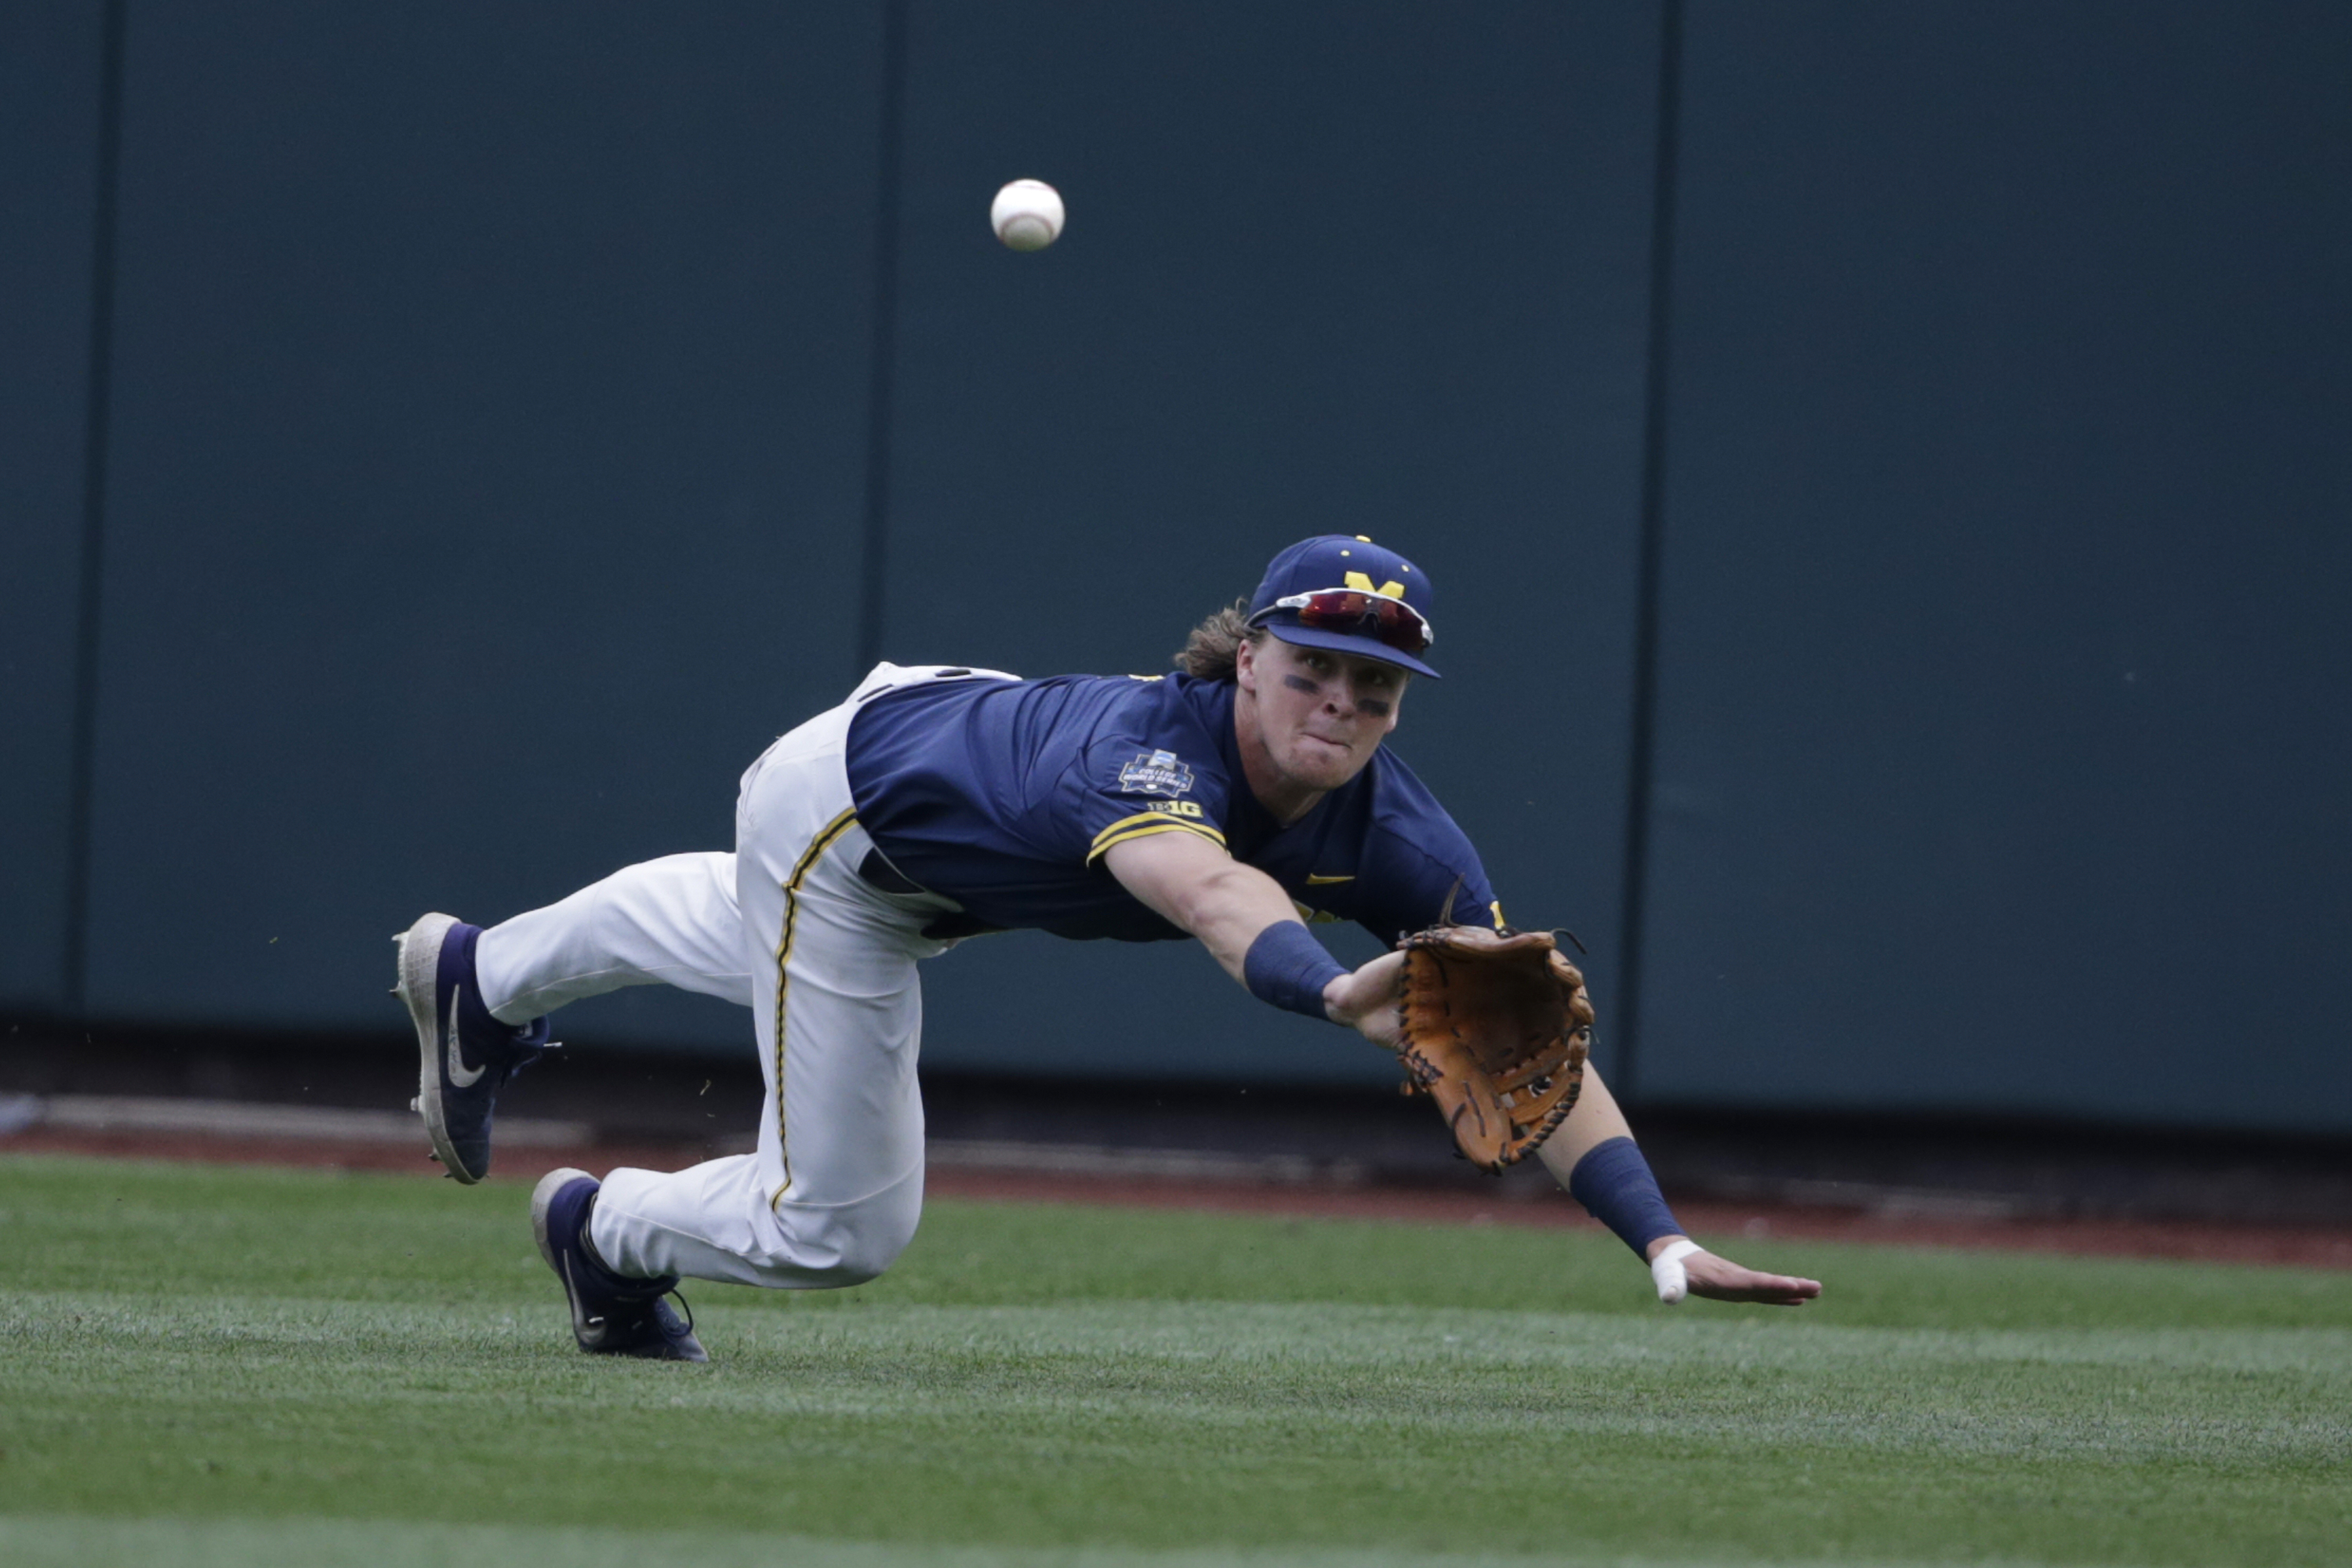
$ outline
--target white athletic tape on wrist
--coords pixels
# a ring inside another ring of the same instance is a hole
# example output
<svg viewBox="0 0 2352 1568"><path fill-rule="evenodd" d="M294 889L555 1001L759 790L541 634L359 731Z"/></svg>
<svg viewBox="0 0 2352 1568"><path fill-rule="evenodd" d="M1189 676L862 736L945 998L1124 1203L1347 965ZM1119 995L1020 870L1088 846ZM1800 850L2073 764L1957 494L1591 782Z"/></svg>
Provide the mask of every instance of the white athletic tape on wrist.
<svg viewBox="0 0 2352 1568"><path fill-rule="evenodd" d="M1677 1304L1686 1296L1688 1288L1687 1275L1682 1259L1703 1249L1696 1242L1681 1237L1669 1243L1651 1262L1651 1269L1660 1300L1667 1304Z"/></svg>

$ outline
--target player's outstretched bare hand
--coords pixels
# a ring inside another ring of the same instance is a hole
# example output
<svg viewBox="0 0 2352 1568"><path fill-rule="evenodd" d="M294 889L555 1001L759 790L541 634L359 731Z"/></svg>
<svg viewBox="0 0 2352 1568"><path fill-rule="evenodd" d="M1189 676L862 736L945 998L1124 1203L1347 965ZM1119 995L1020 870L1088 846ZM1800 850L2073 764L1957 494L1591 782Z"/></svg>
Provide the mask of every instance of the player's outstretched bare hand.
<svg viewBox="0 0 2352 1568"><path fill-rule="evenodd" d="M1798 1307L1821 1295L1821 1282L1808 1279L1758 1272L1701 1249L1685 1255L1679 1259L1691 1294L1719 1300Z"/></svg>
<svg viewBox="0 0 2352 1568"><path fill-rule="evenodd" d="M1393 952L1376 957L1351 973L1331 980L1324 993L1327 1014L1335 1021L1356 1027L1368 1040L1393 1053L1403 1048L1400 1006L1403 988L1404 953Z"/></svg>

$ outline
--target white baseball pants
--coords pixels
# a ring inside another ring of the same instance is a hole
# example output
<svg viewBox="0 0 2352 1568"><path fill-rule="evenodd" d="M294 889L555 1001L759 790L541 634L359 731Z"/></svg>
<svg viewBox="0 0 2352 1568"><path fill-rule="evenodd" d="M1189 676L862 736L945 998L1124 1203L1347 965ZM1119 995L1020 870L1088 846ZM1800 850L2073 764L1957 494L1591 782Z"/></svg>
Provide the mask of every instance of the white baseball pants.
<svg viewBox="0 0 2352 1568"><path fill-rule="evenodd" d="M856 821L843 752L857 701L890 686L940 678L940 670L881 665L849 700L782 736L742 775L733 853L681 854L628 867L557 903L485 930L476 952L480 989L494 1016L518 1024L590 994L658 981L752 1008L767 1094L756 1151L667 1173L621 1167L605 1176L589 1232L596 1250L615 1271L642 1278L669 1274L789 1289L853 1286L882 1273L913 1237L921 1208L925 1126L916 1076L922 1005L915 963L950 945L921 935L923 926L959 907L944 898L886 894L856 874L872 841Z"/></svg>

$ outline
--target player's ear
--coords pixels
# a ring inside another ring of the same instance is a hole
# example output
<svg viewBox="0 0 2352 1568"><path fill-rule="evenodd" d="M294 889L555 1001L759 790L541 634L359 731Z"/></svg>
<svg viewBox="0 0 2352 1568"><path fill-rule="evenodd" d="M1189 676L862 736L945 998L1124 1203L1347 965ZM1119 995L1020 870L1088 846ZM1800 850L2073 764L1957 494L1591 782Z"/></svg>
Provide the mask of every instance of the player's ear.
<svg viewBox="0 0 2352 1568"><path fill-rule="evenodd" d="M1255 643L1245 637L1235 645L1235 678L1238 688L1255 695L1257 690L1255 669Z"/></svg>

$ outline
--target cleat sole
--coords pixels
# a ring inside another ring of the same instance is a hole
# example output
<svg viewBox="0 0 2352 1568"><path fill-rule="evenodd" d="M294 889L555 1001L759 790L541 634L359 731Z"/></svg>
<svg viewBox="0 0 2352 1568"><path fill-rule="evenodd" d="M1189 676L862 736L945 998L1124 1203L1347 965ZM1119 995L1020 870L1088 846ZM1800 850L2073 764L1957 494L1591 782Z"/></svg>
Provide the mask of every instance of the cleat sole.
<svg viewBox="0 0 2352 1568"><path fill-rule="evenodd" d="M415 1108L422 1117L435 1152L446 1173L469 1185L476 1179L466 1174L449 1137L440 1094L441 1040L437 1005L437 979L440 951L447 931L457 922L452 916L436 913L422 917L411 930L398 937L400 980L394 992L404 1000L417 1035L420 1050L419 1092Z"/></svg>

